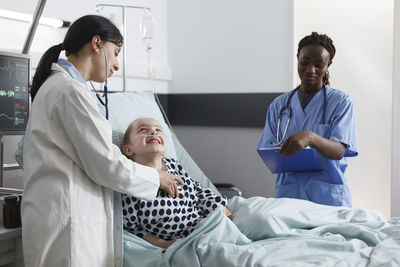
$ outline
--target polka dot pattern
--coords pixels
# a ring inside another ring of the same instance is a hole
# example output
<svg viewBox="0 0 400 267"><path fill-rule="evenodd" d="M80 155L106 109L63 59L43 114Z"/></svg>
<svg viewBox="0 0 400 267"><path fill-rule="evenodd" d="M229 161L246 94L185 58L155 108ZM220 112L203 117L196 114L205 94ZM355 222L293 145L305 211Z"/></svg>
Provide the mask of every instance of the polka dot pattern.
<svg viewBox="0 0 400 267"><path fill-rule="evenodd" d="M174 158L163 158L166 167L168 172L180 176L185 185L178 188L179 195L175 198L170 198L163 190L159 190L156 199L152 201L141 200L122 193L122 200L124 229L143 238L146 234L151 234L166 240L185 237L192 233L199 221L207 216L212 210L216 209L219 205L226 206L227 201L225 196L215 194L209 189L203 189L197 181L192 180L180 164Z"/></svg>

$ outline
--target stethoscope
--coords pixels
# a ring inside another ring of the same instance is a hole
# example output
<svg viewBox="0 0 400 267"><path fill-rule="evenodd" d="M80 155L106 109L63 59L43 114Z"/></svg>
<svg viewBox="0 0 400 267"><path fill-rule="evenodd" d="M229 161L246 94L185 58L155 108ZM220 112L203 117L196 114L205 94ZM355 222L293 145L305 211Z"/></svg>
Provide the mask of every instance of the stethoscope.
<svg viewBox="0 0 400 267"><path fill-rule="evenodd" d="M96 94L96 96L101 104L105 107L106 115L107 116L105 116L108 121L109 116L108 103L108 86L107 63L107 55L105 50L103 46L102 48L105 59L105 75L104 92L103 96L104 98L104 102L101 98L101 96L100 94L95 88L91 82L91 85Z"/></svg>
<svg viewBox="0 0 400 267"><path fill-rule="evenodd" d="M291 119L292 117L293 112L291 107L290 106L290 102L293 96L300 87L299 85L298 87L293 90L290 94L287 101L285 106L281 108L278 118L276 135L276 139L277 143L273 145L282 145ZM280 125L281 119L286 110L288 111L288 119L281 139L279 139L279 135ZM324 100L323 109L322 120L322 124L325 124L325 116L327 103L326 92L326 87L325 83L323 87L324 93Z"/></svg>

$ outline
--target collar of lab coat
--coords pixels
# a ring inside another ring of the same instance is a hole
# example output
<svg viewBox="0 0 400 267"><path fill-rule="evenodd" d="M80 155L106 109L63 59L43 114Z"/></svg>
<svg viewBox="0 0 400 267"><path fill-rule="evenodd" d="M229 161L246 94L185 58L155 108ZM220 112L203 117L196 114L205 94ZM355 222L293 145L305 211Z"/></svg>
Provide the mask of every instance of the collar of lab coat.
<svg viewBox="0 0 400 267"><path fill-rule="evenodd" d="M86 84L86 82L83 78L79 71L77 70L73 64L66 60L61 58L62 59L59 59L56 65L59 67L60 67L66 71L70 76L76 80L85 84ZM54 64L55 63L53 63L52 68Z"/></svg>

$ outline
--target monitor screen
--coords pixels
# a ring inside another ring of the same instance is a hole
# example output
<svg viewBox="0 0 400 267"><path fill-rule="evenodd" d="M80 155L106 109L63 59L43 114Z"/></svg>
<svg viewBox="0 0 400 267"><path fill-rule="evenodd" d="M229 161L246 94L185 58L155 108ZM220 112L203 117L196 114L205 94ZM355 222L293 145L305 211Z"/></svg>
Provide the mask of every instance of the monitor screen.
<svg viewBox="0 0 400 267"><path fill-rule="evenodd" d="M29 91L30 69L30 60L28 55L15 53L3 52L0 51L0 135L13 135L24 134L29 116Z"/></svg>

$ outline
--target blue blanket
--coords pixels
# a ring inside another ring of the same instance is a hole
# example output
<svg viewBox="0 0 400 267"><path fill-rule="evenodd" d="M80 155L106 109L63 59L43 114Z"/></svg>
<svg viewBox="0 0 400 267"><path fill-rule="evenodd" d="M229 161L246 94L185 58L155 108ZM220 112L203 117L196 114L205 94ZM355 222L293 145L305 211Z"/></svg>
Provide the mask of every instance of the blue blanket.
<svg viewBox="0 0 400 267"><path fill-rule="evenodd" d="M186 267L205 266L320 266L400 266L400 218L385 219L379 212L369 210L324 206L301 200L293 199L280 199L256 197L247 199L235 197L228 203L228 208L233 214L233 221L226 217L222 207L211 213L207 218L200 222L195 231L188 237L177 241L165 251L127 232L124 235L124 266L182 266Z"/></svg>

